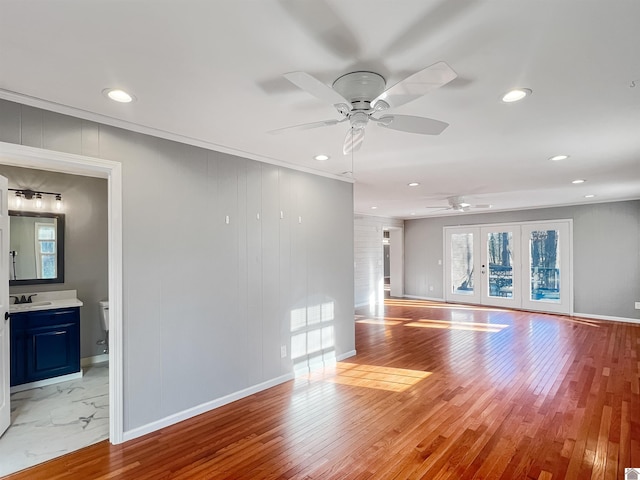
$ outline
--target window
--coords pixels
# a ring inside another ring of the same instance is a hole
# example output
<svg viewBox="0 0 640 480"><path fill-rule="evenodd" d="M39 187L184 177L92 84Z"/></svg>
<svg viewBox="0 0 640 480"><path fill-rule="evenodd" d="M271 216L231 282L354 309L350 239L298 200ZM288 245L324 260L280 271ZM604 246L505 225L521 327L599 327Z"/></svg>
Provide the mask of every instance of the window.
<svg viewBox="0 0 640 480"><path fill-rule="evenodd" d="M42 223L36 222L35 227L35 243L37 270L37 277L44 279L52 279L57 277L57 273L56 268L57 264L56 251L57 253L56 225L52 223Z"/></svg>

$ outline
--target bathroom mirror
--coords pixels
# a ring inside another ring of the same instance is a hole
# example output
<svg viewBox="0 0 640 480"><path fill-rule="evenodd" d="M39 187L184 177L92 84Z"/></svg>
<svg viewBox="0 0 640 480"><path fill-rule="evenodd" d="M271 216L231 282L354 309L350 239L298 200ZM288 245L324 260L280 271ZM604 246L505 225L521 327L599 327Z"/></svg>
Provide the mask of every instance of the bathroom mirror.
<svg viewBox="0 0 640 480"><path fill-rule="evenodd" d="M10 211L9 286L60 283L64 283L64 234L65 228L64 214L37 212Z"/></svg>

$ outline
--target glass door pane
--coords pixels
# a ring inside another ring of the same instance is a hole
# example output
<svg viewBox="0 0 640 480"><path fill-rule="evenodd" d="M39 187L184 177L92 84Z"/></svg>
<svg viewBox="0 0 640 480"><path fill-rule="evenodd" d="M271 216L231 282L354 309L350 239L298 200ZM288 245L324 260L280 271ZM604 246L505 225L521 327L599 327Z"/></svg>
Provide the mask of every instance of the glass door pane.
<svg viewBox="0 0 640 480"><path fill-rule="evenodd" d="M522 250L525 254L528 261L523 262L524 285L523 302L523 308L555 313L571 314L573 310L572 263L571 257L572 233L572 223L569 219L545 222L524 224L522 230Z"/></svg>
<svg viewBox="0 0 640 480"><path fill-rule="evenodd" d="M445 287L444 292L446 301L478 304L481 300L481 272L480 264L481 250L479 245L481 236L479 227L445 227Z"/></svg>
<svg viewBox="0 0 640 480"><path fill-rule="evenodd" d="M507 298L513 298L513 236L512 232L489 232L486 239L488 272L487 279L487 295L490 297Z"/></svg>
<svg viewBox="0 0 640 480"><path fill-rule="evenodd" d="M451 272L451 293L461 295L473 295L475 286L474 283L474 262L473 233L453 233L451 236L451 256L450 260Z"/></svg>
<svg viewBox="0 0 640 480"><path fill-rule="evenodd" d="M560 293L560 255L559 246L560 232L557 230L535 230L530 233L529 239L530 273L530 301L543 301L557 303L561 302Z"/></svg>

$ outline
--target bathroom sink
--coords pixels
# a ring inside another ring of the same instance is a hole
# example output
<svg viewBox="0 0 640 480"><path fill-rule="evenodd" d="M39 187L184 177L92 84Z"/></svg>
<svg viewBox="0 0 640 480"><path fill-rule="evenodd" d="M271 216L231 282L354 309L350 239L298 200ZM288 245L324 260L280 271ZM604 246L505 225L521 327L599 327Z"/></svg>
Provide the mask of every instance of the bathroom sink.
<svg viewBox="0 0 640 480"><path fill-rule="evenodd" d="M22 304L25 306L39 306L50 305L53 303L50 301L37 301L35 302L28 303L26 304Z"/></svg>

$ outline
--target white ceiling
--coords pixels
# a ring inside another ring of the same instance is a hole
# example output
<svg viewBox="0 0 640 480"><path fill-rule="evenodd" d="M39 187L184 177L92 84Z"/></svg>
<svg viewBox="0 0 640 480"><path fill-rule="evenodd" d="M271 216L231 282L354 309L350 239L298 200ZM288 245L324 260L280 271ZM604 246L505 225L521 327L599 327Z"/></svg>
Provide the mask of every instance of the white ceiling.
<svg viewBox="0 0 640 480"><path fill-rule="evenodd" d="M131 128L148 127L197 144L208 144L252 158L269 159L334 174L354 170L356 212L405 218L452 213L424 207L447 204L446 196L463 195L470 204L492 204L496 210L640 198L640 3L636 0L522 0L458 1L314 0L172 0L61 0L53 1L0 0L0 96L50 108L73 107L84 118L94 113L131 123ZM375 71L386 78L388 86L442 59L460 75L455 81L413 102L395 109L396 113L424 116L450 123L441 136L414 135L369 125L363 148L351 158L341 155L346 124L273 136L266 131L301 123L340 118L335 109L287 82L282 73L305 70L329 85L340 75L357 70ZM136 95L137 101L127 105L111 102L100 92L107 87L120 87ZM513 87L531 88L534 94L517 104L501 103L500 96ZM551 162L547 158L559 154L571 155L567 161ZM321 163L311 157L322 152L332 157ZM588 180L582 185L570 184L577 177ZM413 181L422 183L417 187L406 186Z"/></svg>

